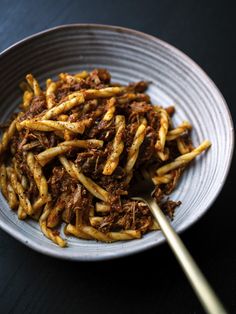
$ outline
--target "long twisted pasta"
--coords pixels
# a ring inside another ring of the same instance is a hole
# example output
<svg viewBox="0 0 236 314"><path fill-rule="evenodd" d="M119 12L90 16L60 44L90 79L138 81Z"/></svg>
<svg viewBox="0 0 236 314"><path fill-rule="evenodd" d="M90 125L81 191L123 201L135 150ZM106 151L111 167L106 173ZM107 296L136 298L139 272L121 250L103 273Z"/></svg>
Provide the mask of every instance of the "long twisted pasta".
<svg viewBox="0 0 236 314"><path fill-rule="evenodd" d="M169 122L168 114L165 109L160 108L159 110L160 120L160 127L158 133L158 139L155 146L157 150L163 152L165 144L167 132L168 132L168 127L169 125L168 120Z"/></svg>
<svg viewBox="0 0 236 314"><path fill-rule="evenodd" d="M30 151L27 155L27 163L30 170L32 174L36 184L39 191L39 197L37 201L33 204L33 208L35 212L36 211L46 203L50 198L48 194L48 186L47 181L44 175L43 174L42 169L39 163L38 163L34 156Z"/></svg>
<svg viewBox="0 0 236 314"><path fill-rule="evenodd" d="M91 148L102 147L103 145L103 141L94 139L89 139L87 140L77 140L65 141L59 144L58 146L49 148L36 156L37 161L39 162L41 166L44 166L50 161L57 156L65 153L71 149L72 148Z"/></svg>
<svg viewBox="0 0 236 314"><path fill-rule="evenodd" d="M47 82L46 95L47 108L50 109L56 105L55 100L55 93L57 89L58 85L57 83L52 81L52 80L49 79Z"/></svg>
<svg viewBox="0 0 236 314"><path fill-rule="evenodd" d="M168 164L161 167L156 171L157 175L162 176L172 170L180 167L185 165L190 162L198 155L211 146L211 143L207 140L203 142L199 146L189 153L182 155L178 157L172 162Z"/></svg>
<svg viewBox="0 0 236 314"><path fill-rule="evenodd" d="M122 139L123 134L125 129L125 117L120 115L117 115L115 120L116 130L116 134L113 142L112 151L107 160L103 170L103 174L106 175L110 175L113 173L117 166L119 162L119 157L121 154L124 148L124 143Z"/></svg>
<svg viewBox="0 0 236 314"><path fill-rule="evenodd" d="M42 93L41 89L38 82L37 81L33 76L32 74L28 74L26 77L26 79L29 85L32 89L34 93L35 96L40 96Z"/></svg>
<svg viewBox="0 0 236 314"><path fill-rule="evenodd" d="M7 149L9 142L14 134L16 130L16 125L17 119L14 119L11 123L9 127L4 133L2 137L2 139L0 145L0 155Z"/></svg>
<svg viewBox="0 0 236 314"><path fill-rule="evenodd" d="M146 129L147 122L146 119L143 119L137 130L132 144L128 153L127 164L126 162L125 170L128 174L129 173L131 172L138 157L139 151L139 149L144 140Z"/></svg>
<svg viewBox="0 0 236 314"><path fill-rule="evenodd" d="M58 235L58 232L47 227L47 220L48 216L50 213L50 206L47 204L44 209L44 211L39 220L39 224L44 235L51 240L56 244L57 244L61 247L65 247L67 246L67 242Z"/></svg>
<svg viewBox="0 0 236 314"><path fill-rule="evenodd" d="M16 173L15 173L12 168L10 171L10 179L12 187L16 195L17 194L18 196L20 205L27 214L30 215L33 213L33 209L30 201L26 195L25 196L25 192L23 186L18 182Z"/></svg>

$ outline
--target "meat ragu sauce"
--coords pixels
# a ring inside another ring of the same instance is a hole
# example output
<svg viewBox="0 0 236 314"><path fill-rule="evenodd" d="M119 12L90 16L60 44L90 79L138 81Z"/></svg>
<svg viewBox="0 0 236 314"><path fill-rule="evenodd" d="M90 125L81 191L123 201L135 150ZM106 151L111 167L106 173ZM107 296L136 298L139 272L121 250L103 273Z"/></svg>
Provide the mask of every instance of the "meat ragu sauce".
<svg viewBox="0 0 236 314"><path fill-rule="evenodd" d="M191 125L186 121L174 128L171 118L174 113L174 107L165 108L152 105L150 98L145 92L148 86L147 82L142 81L125 86L111 82L111 74L106 69L96 69L89 74L85 71L72 75L61 72L57 81L47 80L45 92L41 89L36 80L31 74L26 76L26 82L21 84L24 93L20 113L14 116L4 134L0 145L1 161L1 189L11 208L17 211L19 219L32 218L38 220L43 233L54 242L62 247L66 246L66 241L59 234L59 228L64 221L64 234L76 236L83 239L94 239L108 242L140 238L142 234L158 228L148 207L142 202L129 199L129 189L138 180L152 180L155 186L154 197L166 215L173 219L175 208L181 203L169 200L168 196L174 190L182 173L191 160L208 147L210 143L206 141L194 149L189 136Z"/></svg>

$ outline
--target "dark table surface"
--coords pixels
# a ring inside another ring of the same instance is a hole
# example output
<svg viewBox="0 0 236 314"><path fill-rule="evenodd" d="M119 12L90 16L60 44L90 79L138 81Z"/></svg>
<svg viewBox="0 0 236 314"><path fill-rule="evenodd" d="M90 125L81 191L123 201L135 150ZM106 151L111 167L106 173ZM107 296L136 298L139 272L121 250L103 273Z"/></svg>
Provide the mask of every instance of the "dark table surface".
<svg viewBox="0 0 236 314"><path fill-rule="evenodd" d="M0 230L0 313L161 313L203 313L200 305L171 252L166 244L136 255L116 260L96 263L76 263L58 260L34 252ZM29 35L53 26L70 23L99 23L125 26L153 34L179 48L196 61L209 75L214 80L226 99L234 119L236 119L235 76L235 28L236 24L233 1L172 1L168 0L158 1L151 0L139 1L76 1L50 0L38 1L0 0L0 50ZM234 190L235 169L236 163L234 158L230 173L222 192L208 213L195 225L181 235L188 248L226 306L230 313L236 313L236 244Z"/></svg>

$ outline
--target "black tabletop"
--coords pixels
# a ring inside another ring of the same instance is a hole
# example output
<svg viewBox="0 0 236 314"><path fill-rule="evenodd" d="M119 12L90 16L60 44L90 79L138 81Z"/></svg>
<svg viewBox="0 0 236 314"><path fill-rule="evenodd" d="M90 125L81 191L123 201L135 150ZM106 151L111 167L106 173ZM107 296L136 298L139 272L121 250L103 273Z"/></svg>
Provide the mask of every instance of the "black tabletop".
<svg viewBox="0 0 236 314"><path fill-rule="evenodd" d="M89 263L68 262L44 256L31 250L0 230L0 313L136 313L203 313L199 303L166 243L148 251L124 258L105 262ZM157 36L182 50L200 65L216 83L226 99L234 119L236 119L235 76L235 16L233 4L228 1L175 1L167 0L157 1L153 0L137 1L100 1L62 0L52 1L46 0L40 1L0 0L0 50L29 35L56 25L72 23L99 23L125 26L143 31ZM222 192L212 207L200 221L180 236L184 241L202 270L228 309L230 313L236 313L236 244L234 190L235 169L236 163L234 158L230 173Z"/></svg>

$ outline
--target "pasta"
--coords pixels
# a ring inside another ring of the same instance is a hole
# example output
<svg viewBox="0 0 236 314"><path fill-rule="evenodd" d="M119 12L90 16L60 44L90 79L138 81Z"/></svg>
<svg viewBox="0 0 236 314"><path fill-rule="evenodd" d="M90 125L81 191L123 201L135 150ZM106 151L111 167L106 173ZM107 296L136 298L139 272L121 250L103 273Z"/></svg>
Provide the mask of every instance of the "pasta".
<svg viewBox="0 0 236 314"><path fill-rule="evenodd" d="M27 120L23 121L18 124L18 129L24 128L41 131L48 132L54 131L56 130L63 131L68 130L75 133L80 133L81 135L84 131L86 126L90 124L92 120L90 119L84 119L84 120L77 122L58 121L48 120L35 121L33 120Z"/></svg>
<svg viewBox="0 0 236 314"><path fill-rule="evenodd" d="M145 135L146 131L146 126L147 122L146 119L143 119L136 132L134 137L133 142L128 152L128 156L126 165L125 166L125 170L128 174L129 173L131 172L136 161L139 153L139 149L144 140Z"/></svg>
<svg viewBox="0 0 236 314"><path fill-rule="evenodd" d="M36 161L32 152L28 153L26 159L28 167L32 174L37 187L39 191L39 196L38 198L33 205L33 210L36 211L46 203L50 198L48 194L48 188L47 181L44 175L43 174L42 169L40 165L37 160Z"/></svg>
<svg viewBox="0 0 236 314"><path fill-rule="evenodd" d="M56 88L57 90L58 85L59 84L57 84L50 79L48 79L46 83L47 86L45 95L46 95L47 108L50 109L56 105L55 98Z"/></svg>
<svg viewBox="0 0 236 314"><path fill-rule="evenodd" d="M43 213L41 216L39 220L40 227L44 235L55 243L61 247L65 247L67 244L67 242L59 236L58 232L55 230L53 230L47 226L47 219L51 211L50 204L47 204L44 209Z"/></svg>
<svg viewBox="0 0 236 314"><path fill-rule="evenodd" d="M8 130L5 131L2 137L2 140L0 144L0 153L3 153L7 148L8 144L10 140L14 134L16 129L16 119L14 119L11 123L8 129Z"/></svg>
<svg viewBox="0 0 236 314"><path fill-rule="evenodd" d="M59 144L58 146L50 148L44 151L36 156L35 157L40 164L41 166L45 166L49 161L58 155L65 153L73 148L77 147L80 148L87 148L87 149L91 148L102 147L103 145L103 141L101 141L94 139L90 139L86 140L76 140L66 141Z"/></svg>
<svg viewBox="0 0 236 314"><path fill-rule="evenodd" d="M19 202L24 211L29 215L31 215L33 212L32 206L30 201L26 195L25 196L25 191L23 187L19 181L17 180L17 176L13 169L9 168L9 172L10 182L12 187L15 194L12 195L18 195L19 201Z"/></svg>
<svg viewBox="0 0 236 314"><path fill-rule="evenodd" d="M27 76L26 74L26 78L27 82L33 91L33 92L35 96L40 96L42 92L40 87L37 81L33 76L32 74L28 74Z"/></svg>
<svg viewBox="0 0 236 314"><path fill-rule="evenodd" d="M190 136L192 126L188 121L184 121L175 128L172 119L174 107L152 106L150 98L145 92L149 84L142 81L124 86L111 82L111 74L104 69L96 69L91 72L84 71L74 74L60 73L57 80L47 79L45 91L31 73L26 76L26 81L19 84L24 93L20 106L21 112L14 116L4 130L0 144L0 188L11 209L17 211L18 218L22 220L33 219L38 222L43 234L50 240L61 247L67 247L67 242L58 230L64 224L64 234L85 240L95 240L105 242L123 241L141 238L144 233L160 229L146 204L129 198L130 189L140 178L153 182L155 187L153 195L165 214L173 219L175 209L181 202L170 200L167 196L175 189L182 174L191 162L212 144L207 140L194 148Z"/></svg>
<svg viewBox="0 0 236 314"><path fill-rule="evenodd" d="M103 170L103 174L106 175L110 175L113 173L117 166L119 162L119 157L123 151L124 147L124 143L122 139L124 131L125 131L125 117L120 115L117 115L115 120L116 134L114 138L113 145L111 153L106 162Z"/></svg>
<svg viewBox="0 0 236 314"><path fill-rule="evenodd" d="M162 175L169 172L174 169L179 168L187 163L188 163L191 161L198 155L209 147L211 146L211 145L210 141L206 140L200 145L196 148L190 152L186 154L184 154L180 156L175 159L170 163L161 167L156 171L158 175Z"/></svg>
<svg viewBox="0 0 236 314"><path fill-rule="evenodd" d="M23 99L22 108L25 112L26 111L29 109L34 93L33 95L33 92L26 90L23 95Z"/></svg>

